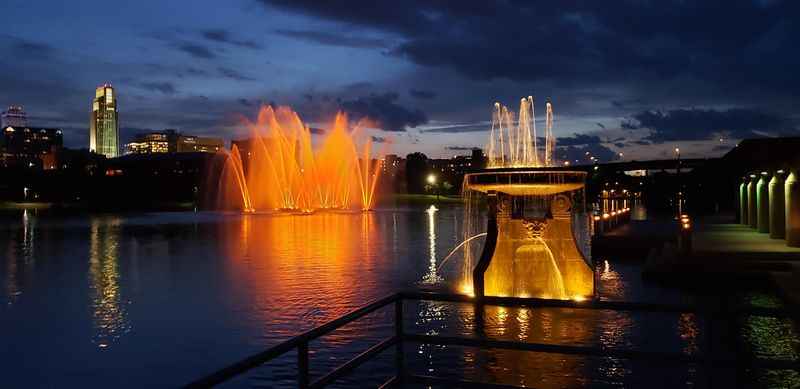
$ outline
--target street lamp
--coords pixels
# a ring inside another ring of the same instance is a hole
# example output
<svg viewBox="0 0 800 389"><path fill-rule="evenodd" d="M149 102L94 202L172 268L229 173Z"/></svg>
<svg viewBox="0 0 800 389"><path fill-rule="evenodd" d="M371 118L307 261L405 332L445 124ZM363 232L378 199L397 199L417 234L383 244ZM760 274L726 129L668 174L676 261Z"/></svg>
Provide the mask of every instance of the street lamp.
<svg viewBox="0 0 800 389"><path fill-rule="evenodd" d="M434 174L429 174L427 177L427 183L433 185L436 183L436 175Z"/></svg>
<svg viewBox="0 0 800 389"><path fill-rule="evenodd" d="M436 194L437 202L439 199L439 192L437 184L436 186L437 179L436 175L432 173L428 175L426 179L428 184L432 186Z"/></svg>

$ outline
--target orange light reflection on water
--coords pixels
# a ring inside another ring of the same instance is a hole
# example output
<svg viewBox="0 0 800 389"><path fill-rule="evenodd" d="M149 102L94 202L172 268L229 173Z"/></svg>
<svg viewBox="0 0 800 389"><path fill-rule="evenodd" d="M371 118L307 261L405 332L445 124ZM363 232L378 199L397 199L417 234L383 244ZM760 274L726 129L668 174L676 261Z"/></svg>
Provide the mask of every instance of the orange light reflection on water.
<svg viewBox="0 0 800 389"><path fill-rule="evenodd" d="M282 335L298 333L300 329L307 329L339 316L378 296L371 294L383 289L376 286L384 275L373 272L375 258L385 246L383 234L379 233L375 215L368 212L336 212L332 211L300 215L279 214L275 215L245 215L225 225L221 234L223 254L232 260L226 262L227 271L245 296L255 305L253 320L257 323L272 323L279 321L299 323ZM283 334L268 334L278 336Z"/></svg>

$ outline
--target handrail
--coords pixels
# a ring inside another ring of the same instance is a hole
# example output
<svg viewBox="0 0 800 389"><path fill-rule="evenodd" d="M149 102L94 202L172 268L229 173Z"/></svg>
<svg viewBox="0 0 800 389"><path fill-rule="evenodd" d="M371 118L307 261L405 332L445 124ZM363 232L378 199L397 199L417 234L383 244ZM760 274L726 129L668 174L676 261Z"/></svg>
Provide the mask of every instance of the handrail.
<svg viewBox="0 0 800 389"><path fill-rule="evenodd" d="M494 306L540 308L567 308L601 310L634 311L649 312L715 314L740 315L751 315L780 318L793 317L793 313L774 308L748 307L728 307L724 309L711 306L701 306L685 304L672 304L641 302L631 302L607 300L593 300L589 299L581 301L573 300L557 300L551 299L485 296L482 301L482 305ZM404 300L423 300L465 303L474 303L475 299L469 295L421 291L404 291L398 293Z"/></svg>
<svg viewBox="0 0 800 389"><path fill-rule="evenodd" d="M222 383L232 378L298 347L305 344L306 356L307 361L307 346L309 342L379 309L397 300L400 294L396 293L372 302L361 308L352 311L342 316L287 340L262 352L253 355L189 384L186 388L205 388Z"/></svg>
<svg viewBox="0 0 800 389"><path fill-rule="evenodd" d="M593 347L532 343L496 340L483 338L469 338L415 334L405 334L403 328L403 304L404 300L419 301L435 301L478 304L482 306L497 306L539 308L543 307L641 312L694 313L709 315L709 319L717 315L753 315L771 317L790 317L792 313L772 308L740 307L722 309L706 306L700 307L683 304L671 304L593 300L580 301L486 296L480 301L465 295L418 291L403 291L381 298L355 310L215 372L189 384L186 388L205 388L220 384L297 348L298 376L298 386L302 388L321 388L351 371L373 356L385 350L393 345L397 346L396 366L399 374L391 378L390 382L403 381L401 373L404 366L403 343L407 341L434 344L448 344L474 347L508 349L564 354L617 356L622 358L667 360L680 363L696 363L704 359L710 369L712 360L709 350L701 358L676 352L643 351L635 350L604 349ZM395 302L395 334L370 348L312 383L309 379L308 358L309 342ZM755 358L750 361L757 366L799 368L800 361L792 361ZM715 363L727 364L732 361L715 360Z"/></svg>

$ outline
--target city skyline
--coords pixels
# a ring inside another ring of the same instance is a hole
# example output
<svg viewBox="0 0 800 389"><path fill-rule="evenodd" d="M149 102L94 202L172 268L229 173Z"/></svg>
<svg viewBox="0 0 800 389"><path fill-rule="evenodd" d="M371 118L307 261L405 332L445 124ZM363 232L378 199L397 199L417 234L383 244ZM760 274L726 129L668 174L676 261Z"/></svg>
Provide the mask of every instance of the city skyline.
<svg viewBox="0 0 800 389"><path fill-rule="evenodd" d="M402 155L418 150L436 158L474 147L484 147L494 101L513 107L521 97L552 98L555 109L554 133L572 155L587 151L604 158L644 159L653 155L667 157L678 146L686 157L720 156L743 138L798 134L798 118L792 103L798 84L790 70L799 60L791 44L800 34L788 16L798 9L796 3L777 1L739 1L737 8L687 3L633 4L605 7L583 4L556 9L549 3L479 5L386 4L379 7L274 1L239 0L220 10L212 2L127 4L120 11L126 17L105 19L92 1L79 4L31 4L14 0L8 5L10 18L33 13L43 16L0 36L0 47L16 59L0 67L6 91L0 99L1 106L24 104L38 125L64 128L68 147L86 144L85 111L80 108L94 85L108 81L125 91L121 142L144 130L175 129L233 140L247 135L239 117L253 118L261 104L291 105L310 125L324 129L337 110L377 120L381 126L372 136L392 143L392 152ZM155 22L151 15L179 12L186 15L169 23ZM522 30L525 25L541 26L534 34ZM103 61L93 61L94 52L107 53ZM49 29L36 20L48 20ZM97 23L82 23L89 16Z"/></svg>

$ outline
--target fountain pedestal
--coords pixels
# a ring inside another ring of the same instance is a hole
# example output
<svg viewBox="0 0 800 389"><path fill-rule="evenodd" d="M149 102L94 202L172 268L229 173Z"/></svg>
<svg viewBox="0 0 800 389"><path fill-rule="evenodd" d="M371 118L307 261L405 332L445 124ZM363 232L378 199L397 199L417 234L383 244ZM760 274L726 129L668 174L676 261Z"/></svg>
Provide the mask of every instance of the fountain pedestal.
<svg viewBox="0 0 800 389"><path fill-rule="evenodd" d="M588 215L583 214L582 192L585 172L539 171L523 171L513 170L470 174L466 177L465 189L487 193L489 208L487 241L481 258L472 274L476 295L548 298L555 299L580 299L592 297L594 293L594 278L590 262L579 248L576 239L575 222Z"/></svg>

